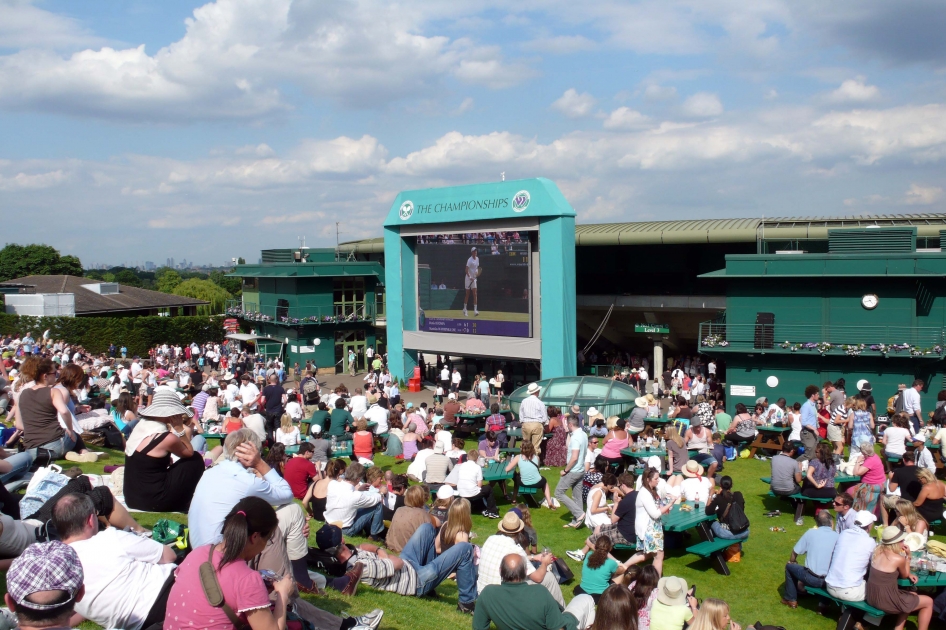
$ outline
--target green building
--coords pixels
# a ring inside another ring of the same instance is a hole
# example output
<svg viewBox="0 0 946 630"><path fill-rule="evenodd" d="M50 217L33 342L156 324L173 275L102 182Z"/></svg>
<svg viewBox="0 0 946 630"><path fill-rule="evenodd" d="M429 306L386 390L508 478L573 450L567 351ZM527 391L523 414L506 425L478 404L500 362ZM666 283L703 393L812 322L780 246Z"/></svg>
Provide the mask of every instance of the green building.
<svg viewBox="0 0 946 630"><path fill-rule="evenodd" d="M274 249L261 251L261 264L239 264L230 276L242 278L242 299L230 301L226 314L241 320L243 329L263 338L258 341L258 350L268 356L282 356L288 368L297 363L303 368L308 360L317 365L321 373L337 373L347 366L347 356L350 348L357 353L359 370L364 370L365 348L371 346L383 353L385 349L384 272L383 265L375 261L355 260L353 256L337 255L335 249Z"/></svg>
<svg viewBox="0 0 946 630"><path fill-rule="evenodd" d="M724 269L705 274L701 277L723 282L726 310L713 320L701 323L699 328L700 350L725 362L726 399L729 412L738 401L750 407L757 397L804 402L804 387L845 378L847 395L856 395L859 380L870 381L879 415L886 415L886 400L896 393L899 382L910 386L916 377L926 382L922 397L924 415L935 408L937 392L946 388L944 359L946 312L946 253L936 242L917 249L917 227L879 227L829 231L827 251L783 250L761 247L758 254L726 255Z"/></svg>

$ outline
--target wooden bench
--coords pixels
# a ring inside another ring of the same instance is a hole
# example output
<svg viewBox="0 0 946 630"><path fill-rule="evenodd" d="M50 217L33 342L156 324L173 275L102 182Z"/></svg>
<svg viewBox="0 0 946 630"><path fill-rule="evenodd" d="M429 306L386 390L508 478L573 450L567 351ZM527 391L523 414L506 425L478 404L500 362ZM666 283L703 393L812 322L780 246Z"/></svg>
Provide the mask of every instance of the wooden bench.
<svg viewBox="0 0 946 630"><path fill-rule="evenodd" d="M701 542L686 548L687 552L697 555L703 558L711 558L717 571L724 575L730 575L728 564L722 552L734 544L738 544L745 541L720 538L715 538L714 540Z"/></svg>
<svg viewBox="0 0 946 630"><path fill-rule="evenodd" d="M528 487L518 486L516 493L517 500L520 495L524 495L530 498L532 502L536 508L540 508L541 505L537 498L538 488Z"/></svg>
<svg viewBox="0 0 946 630"><path fill-rule="evenodd" d="M862 620L873 625L879 625L885 614L884 612L871 606L864 601L859 601L855 602L837 599L831 595L824 589L807 586L806 591L810 594L817 595L841 605L842 614L837 623L837 630L853 630L859 616Z"/></svg>

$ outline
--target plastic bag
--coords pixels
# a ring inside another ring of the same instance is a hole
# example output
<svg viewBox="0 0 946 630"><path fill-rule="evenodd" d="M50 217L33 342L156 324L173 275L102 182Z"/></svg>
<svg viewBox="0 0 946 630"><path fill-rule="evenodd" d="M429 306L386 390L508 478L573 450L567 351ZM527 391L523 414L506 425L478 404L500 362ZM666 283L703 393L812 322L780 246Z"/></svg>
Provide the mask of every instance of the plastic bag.
<svg viewBox="0 0 946 630"><path fill-rule="evenodd" d="M183 535L184 528L181 524L169 519L160 519L155 525L152 531L152 539L162 544L168 544L174 542Z"/></svg>

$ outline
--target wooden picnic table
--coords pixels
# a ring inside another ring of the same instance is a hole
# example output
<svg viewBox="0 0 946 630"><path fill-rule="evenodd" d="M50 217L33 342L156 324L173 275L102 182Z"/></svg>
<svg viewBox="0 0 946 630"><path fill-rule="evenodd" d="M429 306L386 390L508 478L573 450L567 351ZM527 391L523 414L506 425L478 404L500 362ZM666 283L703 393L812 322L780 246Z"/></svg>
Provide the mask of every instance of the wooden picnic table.
<svg viewBox="0 0 946 630"><path fill-rule="evenodd" d="M786 440L786 435L790 434L792 430L790 426L786 427L764 426L759 426L757 429L758 433L755 439L750 445L750 457L754 457L758 448L780 451Z"/></svg>

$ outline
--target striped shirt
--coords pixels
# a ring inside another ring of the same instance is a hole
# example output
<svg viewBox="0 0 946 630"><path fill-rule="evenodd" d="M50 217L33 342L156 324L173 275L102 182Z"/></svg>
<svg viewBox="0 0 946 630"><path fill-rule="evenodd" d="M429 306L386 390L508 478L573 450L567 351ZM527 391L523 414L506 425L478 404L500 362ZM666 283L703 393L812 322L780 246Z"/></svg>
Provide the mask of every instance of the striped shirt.
<svg viewBox="0 0 946 630"><path fill-rule="evenodd" d="M520 420L522 423L531 422L536 422L544 424L548 421L548 415L546 406L536 395L530 395L520 404Z"/></svg>
<svg viewBox="0 0 946 630"><path fill-rule="evenodd" d="M358 550L348 560L348 568L353 568L356 563L361 563L364 567L361 579L363 583L378 589L408 596L416 596L418 581L417 574L413 566L408 562L403 562L403 568L395 571L392 560L379 558L375 553Z"/></svg>
<svg viewBox="0 0 946 630"><path fill-rule="evenodd" d="M453 468L453 463L449 458L444 455L435 453L427 457L424 462L426 469L425 481L428 483L444 483L448 474Z"/></svg>

